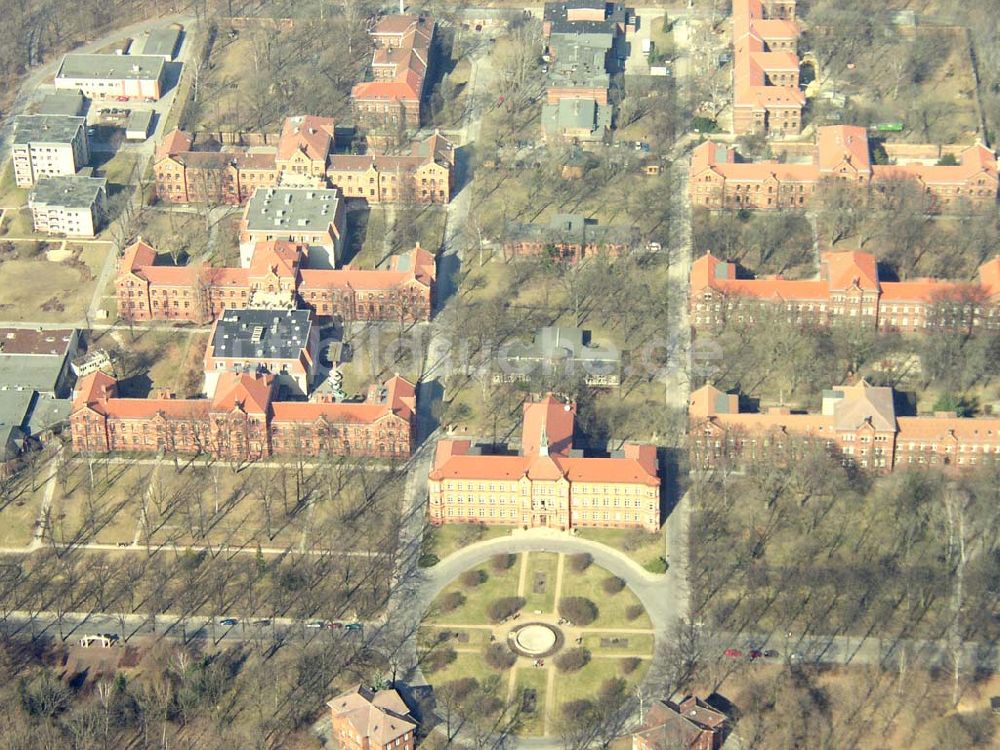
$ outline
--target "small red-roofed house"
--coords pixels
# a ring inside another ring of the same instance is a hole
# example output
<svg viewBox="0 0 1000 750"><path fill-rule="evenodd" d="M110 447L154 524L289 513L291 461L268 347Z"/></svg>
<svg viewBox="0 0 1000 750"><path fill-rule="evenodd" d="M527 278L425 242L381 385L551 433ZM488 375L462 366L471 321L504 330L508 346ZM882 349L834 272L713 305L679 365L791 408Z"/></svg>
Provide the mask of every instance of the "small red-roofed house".
<svg viewBox="0 0 1000 750"><path fill-rule="evenodd" d="M632 734L633 750L719 750L723 745L728 719L724 714L714 709L697 697L689 696L677 703L670 701L657 701L649 709L640 728Z"/></svg>
<svg viewBox="0 0 1000 750"><path fill-rule="evenodd" d="M415 734L417 723L399 693L392 689L373 691L362 685L328 702L332 721L332 735L340 750L413 750L415 746Z"/></svg>

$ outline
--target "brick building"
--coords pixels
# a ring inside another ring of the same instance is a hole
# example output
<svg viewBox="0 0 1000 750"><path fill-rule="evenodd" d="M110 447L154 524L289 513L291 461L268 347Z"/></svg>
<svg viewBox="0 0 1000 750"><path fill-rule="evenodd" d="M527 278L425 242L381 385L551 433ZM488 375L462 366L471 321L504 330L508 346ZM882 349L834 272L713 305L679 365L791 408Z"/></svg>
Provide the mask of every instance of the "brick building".
<svg viewBox="0 0 1000 750"><path fill-rule="evenodd" d="M878 189L880 182L911 178L931 197L933 209L945 212L966 201L977 208L995 204L999 182L995 154L979 144L964 149L958 156L959 165L947 166L919 162L891 165L872 164L867 133L861 126L819 126L811 161L804 163L784 163L776 161L748 162L738 161L735 149L708 140L692 150L689 174L689 195L692 205L714 209L729 208L768 209L807 208L820 180L835 179L856 184L863 188Z"/></svg>
<svg viewBox="0 0 1000 750"><path fill-rule="evenodd" d="M450 141L436 132L424 140L412 142L409 154L396 155L384 154L349 155L332 155L327 166L327 180L341 190L346 198L363 198L369 203L387 203L396 202L430 204L448 204L454 184L454 149Z"/></svg>
<svg viewBox="0 0 1000 750"><path fill-rule="evenodd" d="M548 65L545 99L542 108L542 136L548 139L557 138L582 142L602 140L607 134L613 118L613 108L608 98L612 80L623 72L627 55L626 32L635 29L635 11L618 2L607 3L602 0L571 0L567 2L551 2L544 5L542 27Z"/></svg>
<svg viewBox="0 0 1000 750"><path fill-rule="evenodd" d="M778 277L756 279L736 278L736 265L707 254L694 262L691 269L689 306L691 323L696 332L709 332L734 319L753 321L755 306L784 306L792 319L826 325L839 321L849 321L861 327L874 328L880 331L919 332L931 327L973 331L979 329L1000 327L1000 256L980 266L978 283L970 283L921 278L898 282L881 281L875 255L859 251L823 252L819 278L811 280L791 280Z"/></svg>
<svg viewBox="0 0 1000 750"><path fill-rule="evenodd" d="M554 258L574 262L600 254L616 257L634 251L641 241L636 227L615 225L601 225L580 215L566 214L555 214L547 224L512 224L507 231L503 246L504 258L536 256L548 253Z"/></svg>
<svg viewBox="0 0 1000 750"><path fill-rule="evenodd" d="M415 746L415 734L417 723L397 691L393 689L374 691L360 685L353 690L347 692L328 702L331 711L332 727L331 734L340 750L413 750Z"/></svg>
<svg viewBox="0 0 1000 750"><path fill-rule="evenodd" d="M893 389L873 386L862 380L857 384L824 391L821 414L792 413L786 407L776 407L762 413L741 412L737 395L725 393L708 384L691 394L689 410L692 464L706 469L725 461L744 463L780 453L792 460L802 437L821 443L848 463L877 472L886 472L907 465L938 465L957 468L1000 462L1000 418L960 418L951 413L928 416L896 416Z"/></svg>
<svg viewBox="0 0 1000 750"><path fill-rule="evenodd" d="M517 455L488 455L468 440L439 440L428 482L430 519L433 524L464 523L569 529L578 527L659 529L660 517L659 488L656 448L652 445L630 443L611 457L584 457L583 452L572 448L576 409L573 403L562 403L550 393L539 401L524 403L521 449Z"/></svg>
<svg viewBox="0 0 1000 750"><path fill-rule="evenodd" d="M352 89L351 96L356 122L363 127L394 129L416 129L420 127L422 108L435 25L433 18L421 15L389 15L381 18L369 34L375 47L371 65L373 80L356 84Z"/></svg>
<svg viewBox="0 0 1000 750"><path fill-rule="evenodd" d="M451 142L436 132L423 140L411 142L408 153L398 154L373 153L362 155L332 153L335 122L331 119L306 115L286 119L277 146L227 146L213 150L196 149L191 134L175 130L165 136L154 157L155 194L159 200L171 203L246 204L258 188L339 189L346 198L363 198L369 203L406 202L448 204L454 185L454 149Z"/></svg>
<svg viewBox="0 0 1000 750"><path fill-rule="evenodd" d="M75 389L70 421L73 451L87 453L127 452L204 454L231 460L257 460L276 455L346 455L405 460L413 450L416 401L414 384L396 375L381 389L374 388L364 403L334 403L322 401L277 401L275 375L223 372L211 399L178 399L171 396L148 398L118 398L116 379L100 371L82 378Z"/></svg>
<svg viewBox="0 0 1000 750"><path fill-rule="evenodd" d="M219 151L193 151L193 137L182 131L174 130L166 136L156 151L154 159L155 194L157 199L171 203L198 203L240 205L248 201L258 188L274 187L278 180L274 147L247 148L229 147Z"/></svg>
<svg viewBox="0 0 1000 750"><path fill-rule="evenodd" d="M275 164L278 172L278 184L287 187L306 187L323 188L328 187L327 178L327 161L332 151L334 143L335 123L332 118L306 115L286 118L278 144Z"/></svg>
<svg viewBox="0 0 1000 750"><path fill-rule="evenodd" d="M695 696L689 696L677 703L670 701L657 701L649 709L640 728L632 734L632 750L718 750L722 747L727 727L727 717Z"/></svg>
<svg viewBox="0 0 1000 750"><path fill-rule="evenodd" d="M207 323L231 309L261 308L284 310L300 308L310 310L318 317L352 321L356 320L425 321L431 317L433 284L436 276L434 256L418 246L407 254L390 258L388 268L370 270L346 268L333 270L307 268L304 262L311 249L303 244L284 241L260 242L254 248L248 268L217 268L204 265L184 266L158 265L156 250L140 240L126 250L119 262L116 280L116 293L119 317L126 320L186 320Z"/></svg>
<svg viewBox="0 0 1000 750"><path fill-rule="evenodd" d="M799 61L796 50L800 30L795 20L795 0L733 0L733 129L738 135L756 132L795 135L801 131L801 114L806 98L799 89Z"/></svg>

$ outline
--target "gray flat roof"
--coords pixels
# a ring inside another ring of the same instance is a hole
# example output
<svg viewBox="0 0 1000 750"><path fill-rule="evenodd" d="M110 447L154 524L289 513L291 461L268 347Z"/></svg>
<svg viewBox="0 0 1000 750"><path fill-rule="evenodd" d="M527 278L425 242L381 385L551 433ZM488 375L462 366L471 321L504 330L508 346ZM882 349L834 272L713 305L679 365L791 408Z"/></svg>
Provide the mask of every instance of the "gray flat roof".
<svg viewBox="0 0 1000 750"><path fill-rule="evenodd" d="M249 231L267 231L273 233L321 233L326 231L334 220L340 195L339 189L282 188L257 189L248 204L246 213L247 227Z"/></svg>
<svg viewBox="0 0 1000 750"><path fill-rule="evenodd" d="M243 309L239 310L227 310L217 323L212 338L212 355L219 358L276 359L290 360L298 358L302 350L308 347L309 332L312 326L310 312L306 310L284 310Z"/></svg>
<svg viewBox="0 0 1000 750"><path fill-rule="evenodd" d="M64 358L60 356L20 355L0 355L0 393L18 391L30 391L54 392L63 366Z"/></svg>
<svg viewBox="0 0 1000 750"><path fill-rule="evenodd" d="M40 143L63 144L71 143L76 136L80 128L85 127L85 118L77 116L49 115L24 115L17 117L15 122L14 143L19 144Z"/></svg>
<svg viewBox="0 0 1000 750"><path fill-rule="evenodd" d="M161 78L166 61L160 56L71 53L64 56L56 78L98 79L119 80L123 79L136 80L157 80Z"/></svg>
<svg viewBox="0 0 1000 750"><path fill-rule="evenodd" d="M150 32L142 47L142 55L152 55L167 56L172 59L176 50L180 38L181 30L169 27L165 27L156 29Z"/></svg>
<svg viewBox="0 0 1000 750"><path fill-rule="evenodd" d="M64 91L51 92L45 95L38 107L38 114L46 115L81 116L85 108L85 98L80 91Z"/></svg>
<svg viewBox="0 0 1000 750"><path fill-rule="evenodd" d="M150 110L133 110L129 116L126 125L126 131L139 130L147 132L152 122L153 112Z"/></svg>
<svg viewBox="0 0 1000 750"><path fill-rule="evenodd" d="M44 178L38 181L29 198L29 204L56 205L69 208L87 208L93 205L102 190L106 191L107 180L103 178L97 178L77 174Z"/></svg>

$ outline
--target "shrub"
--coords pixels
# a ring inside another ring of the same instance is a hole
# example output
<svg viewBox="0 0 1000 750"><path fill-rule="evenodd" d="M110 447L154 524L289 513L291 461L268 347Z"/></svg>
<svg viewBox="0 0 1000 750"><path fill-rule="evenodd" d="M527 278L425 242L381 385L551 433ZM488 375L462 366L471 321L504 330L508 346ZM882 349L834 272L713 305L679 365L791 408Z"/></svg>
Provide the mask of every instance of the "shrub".
<svg viewBox="0 0 1000 750"><path fill-rule="evenodd" d="M427 568L432 567L438 563L439 559L437 555L433 553L428 552L420 555L418 562L418 566L421 568Z"/></svg>
<svg viewBox="0 0 1000 750"><path fill-rule="evenodd" d="M645 569L651 573L662 574L666 572L668 568L667 560L662 556L644 564Z"/></svg>
<svg viewBox="0 0 1000 750"><path fill-rule="evenodd" d="M576 573L582 573L592 564L593 560L592 556L588 553L578 553L570 556L569 561L571 570Z"/></svg>
<svg viewBox="0 0 1000 750"><path fill-rule="evenodd" d="M505 597L492 601L488 608L487 613L491 622L498 623L509 618L519 611L525 605L526 601L523 597Z"/></svg>
<svg viewBox="0 0 1000 750"><path fill-rule="evenodd" d="M597 617L598 613L598 609L596 605L588 599L581 597L565 597L559 600L558 611L560 616L574 625L579 626L586 626L592 624Z"/></svg>
<svg viewBox="0 0 1000 750"><path fill-rule="evenodd" d="M510 569L514 564L515 560L515 556L511 554L499 554L492 557L490 561L490 565L493 571L497 573L501 573Z"/></svg>
<svg viewBox="0 0 1000 750"><path fill-rule="evenodd" d="M460 581L463 587L468 588L474 588L485 582L487 578L486 572L480 569L465 571L460 577Z"/></svg>
<svg viewBox="0 0 1000 750"><path fill-rule="evenodd" d="M644 608L641 605L635 604L627 607L625 611L626 618L630 621L633 621L641 617L644 612Z"/></svg>
<svg viewBox="0 0 1000 750"><path fill-rule="evenodd" d="M430 674L439 671L455 661L457 654L453 648L446 646L434 649L426 654L421 664L422 669Z"/></svg>
<svg viewBox="0 0 1000 750"><path fill-rule="evenodd" d="M701 116L693 118L691 122L691 128L694 132L707 133L714 133L721 132L718 125L714 120Z"/></svg>
<svg viewBox="0 0 1000 750"><path fill-rule="evenodd" d="M442 597L440 604L440 611L444 613L452 612L462 606L466 602L466 597L460 592L450 592Z"/></svg>
<svg viewBox="0 0 1000 750"><path fill-rule="evenodd" d="M500 642L489 644L485 651L485 659L488 664L495 669L500 670L506 670L513 666L516 661L517 656L504 644Z"/></svg>
<svg viewBox="0 0 1000 750"><path fill-rule="evenodd" d="M587 648L577 647L563 652L556 657L554 661L556 667L559 671L566 672L571 672L580 670L590 662L591 654Z"/></svg>
<svg viewBox="0 0 1000 750"><path fill-rule="evenodd" d="M621 592L625 587L625 581L619 577L613 576L608 576L602 583L602 588L605 593L609 595L614 595Z"/></svg>
<svg viewBox="0 0 1000 750"><path fill-rule="evenodd" d="M641 660L637 657L627 657L620 660L619 666L622 673L627 675L632 673L641 665Z"/></svg>

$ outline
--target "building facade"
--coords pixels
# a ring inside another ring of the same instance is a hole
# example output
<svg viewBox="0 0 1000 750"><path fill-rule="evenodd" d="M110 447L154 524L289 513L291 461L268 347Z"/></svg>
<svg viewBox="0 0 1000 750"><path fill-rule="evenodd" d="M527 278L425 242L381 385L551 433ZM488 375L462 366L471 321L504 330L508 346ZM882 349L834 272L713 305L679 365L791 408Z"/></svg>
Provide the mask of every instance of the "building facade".
<svg viewBox="0 0 1000 750"><path fill-rule="evenodd" d="M119 317L125 320L184 320L204 323L218 318L228 310L259 308L280 310L305 309L319 317L350 321L427 321L431 317L433 287L436 275L434 256L418 246L408 254L392 257L384 270L343 269L329 270L308 268L304 262L311 249L303 244L284 241L260 242L254 248L248 268L218 268L201 265L180 267L156 264L157 251L141 240L127 248L119 262L116 279L116 293Z"/></svg>
<svg viewBox="0 0 1000 750"><path fill-rule="evenodd" d="M70 53L64 56L54 80L55 88L78 90L88 97L95 99L125 97L132 99L149 99L158 100L161 96L165 73L165 61L163 56Z"/></svg>
<svg viewBox="0 0 1000 750"><path fill-rule="evenodd" d="M518 257L530 257L548 254L555 259L574 262L601 254L614 257L629 253L638 248L640 241L639 233L634 227L618 226L602 226L579 215L557 214L546 224L513 224L507 231L503 246L504 256L508 260Z"/></svg>
<svg viewBox="0 0 1000 750"><path fill-rule="evenodd" d="M38 180L48 177L73 175L89 163L90 157L85 118L74 116L42 115L29 115L16 118L12 147L12 161L16 184L20 187L32 187Z"/></svg>
<svg viewBox="0 0 1000 750"><path fill-rule="evenodd" d="M799 88L799 61L796 50L800 30L795 20L795 0L733 0L733 129L737 135L758 132L768 134L796 135L801 131L801 114L806 101Z"/></svg>
<svg viewBox="0 0 1000 750"><path fill-rule="evenodd" d="M149 398L118 398L116 379L98 371L81 379L74 393L70 424L73 450L78 453L130 452L135 453L204 454L227 460L252 461L280 455L318 456L325 455L345 455L402 460L411 454L413 447L416 401L414 384L396 375L381 389L374 389L364 403L335 403L323 401L277 401L275 375L223 373L213 396L205 399Z"/></svg>
<svg viewBox="0 0 1000 750"><path fill-rule="evenodd" d="M106 179L79 175L67 175L41 179L29 195L28 205L32 212L34 228L36 232L74 237L91 238L97 234L104 218L106 199Z"/></svg>
<svg viewBox="0 0 1000 750"><path fill-rule="evenodd" d="M158 200L169 203L196 203L238 205L246 203L257 189L271 188L278 184L274 147L249 148L229 147L220 151L194 151L192 137L182 131L174 130L166 136L156 151L154 162L155 195Z"/></svg>
<svg viewBox="0 0 1000 750"><path fill-rule="evenodd" d="M357 84L352 88L351 99L356 122L363 127L379 129L416 129L420 126L435 23L432 18L422 15L387 15L378 20L370 33L375 48L371 65L373 80Z"/></svg>
<svg viewBox="0 0 1000 750"><path fill-rule="evenodd" d="M454 185L454 148L450 141L436 132L423 140L411 142L408 154L332 154L334 126L332 119L309 116L287 118L277 146L240 147L227 145L220 150L195 150L193 136L178 130L170 132L158 148L154 160L155 195L159 200L171 203L246 204L258 189L291 188L321 190L336 188L347 198L360 198L369 203L393 203L448 204Z"/></svg>
<svg viewBox="0 0 1000 750"><path fill-rule="evenodd" d="M241 265L245 268L250 266L255 248L259 243L277 240L308 245L311 251L302 259L304 265L317 269L333 269L340 259L346 222L346 212L341 192L335 189L286 188L279 187L256 190L244 210L239 227L239 238Z"/></svg>
<svg viewBox="0 0 1000 750"><path fill-rule="evenodd" d="M399 694L395 689L372 690L361 685L335 698L327 703L331 711L332 736L341 750L414 750L417 723Z"/></svg>
<svg viewBox="0 0 1000 750"><path fill-rule="evenodd" d="M689 197L693 206L715 209L731 208L769 210L774 209L807 208L821 180L837 180L857 185L861 188L877 190L893 181L911 180L931 198L931 210L946 212L968 205L982 209L995 204L999 181L995 154L980 144L966 148L957 155L958 165L950 166L917 162L892 165L873 165L866 130L858 126L826 126L817 128L816 144L810 161L806 163L784 163L776 161L746 162L738 161L735 149L708 140L692 150L689 174Z"/></svg>
<svg viewBox="0 0 1000 750"><path fill-rule="evenodd" d="M929 416L896 416L893 389L873 386L862 380L858 384L838 387L823 393L823 405L821 414L792 413L785 407L775 407L763 413L740 412L737 396L707 385L692 393L689 408L692 464L700 468L709 468L725 463L743 464L775 455L792 461L803 440L819 443L849 464L878 473L885 473L904 466L934 465L957 469L1000 462L1000 418L961 418L952 413Z"/></svg>
<svg viewBox="0 0 1000 750"><path fill-rule="evenodd" d="M454 149L450 141L436 132L425 140L412 143L410 154L398 155L379 154L359 155L332 155L329 159L326 175L327 180L341 190L346 198L363 198L369 203L395 203L446 204L450 201L454 178Z"/></svg>
<svg viewBox="0 0 1000 750"><path fill-rule="evenodd" d="M635 528L656 531L661 521L656 447L648 444L626 444L620 453L609 457L585 457L581 451L571 449L576 412L574 403L563 403L550 394L539 401L524 404L521 450L517 455L486 455L469 440L439 440L428 482L430 519L433 524L464 523L567 529L582 527L611 528Z"/></svg>
<svg viewBox="0 0 1000 750"><path fill-rule="evenodd" d="M881 281L875 255L859 251L823 252L819 278L811 280L792 280L776 277L757 279L736 279L736 265L707 254L693 263L691 268L689 307L691 326L699 333L717 330L731 320L752 321L755 313L761 306L786 310L790 319L826 325L843 322L884 332L918 333L933 327L972 332L1000 327L1000 256L980 266L978 283L969 283L920 278L899 282Z"/></svg>

